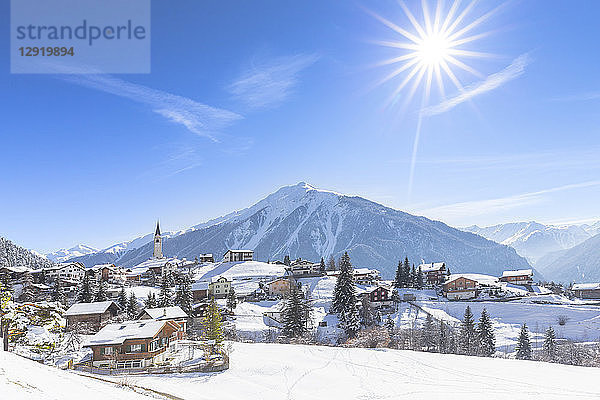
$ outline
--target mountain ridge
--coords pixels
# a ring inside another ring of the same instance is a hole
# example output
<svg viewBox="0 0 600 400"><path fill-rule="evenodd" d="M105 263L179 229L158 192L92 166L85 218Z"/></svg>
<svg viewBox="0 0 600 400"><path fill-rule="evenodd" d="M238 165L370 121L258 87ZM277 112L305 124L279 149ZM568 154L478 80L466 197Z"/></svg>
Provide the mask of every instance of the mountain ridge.
<svg viewBox="0 0 600 400"><path fill-rule="evenodd" d="M398 260L407 256L417 265L423 258L426 262L445 261L454 272L471 272L488 273L496 275L509 268L530 268L529 263L508 246L501 245L477 235L450 227L443 223L390 208L358 196L350 196L316 188L304 182L295 185L282 187L251 206L191 227L163 240L163 251L165 255L192 259L196 254L212 252L217 258L229 248L248 248L254 250L258 260L283 259L285 255L317 260L332 255L337 258L345 251L349 251L355 266L381 267L383 276L390 278L395 270ZM146 260L152 253L152 243L147 243L137 248L127 251L107 261L108 253L77 257L72 260L84 262L87 266L100 257L103 262L113 262L129 267Z"/></svg>

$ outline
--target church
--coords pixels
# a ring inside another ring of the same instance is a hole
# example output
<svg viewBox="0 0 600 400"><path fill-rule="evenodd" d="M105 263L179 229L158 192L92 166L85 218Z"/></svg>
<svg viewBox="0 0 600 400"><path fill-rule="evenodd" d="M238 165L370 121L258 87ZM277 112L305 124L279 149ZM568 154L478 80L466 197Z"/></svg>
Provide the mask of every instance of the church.
<svg viewBox="0 0 600 400"><path fill-rule="evenodd" d="M160 259L164 258L162 251L162 239L160 231L159 222L160 221L157 221L155 234L154 237L154 245L153 258L156 259Z"/></svg>

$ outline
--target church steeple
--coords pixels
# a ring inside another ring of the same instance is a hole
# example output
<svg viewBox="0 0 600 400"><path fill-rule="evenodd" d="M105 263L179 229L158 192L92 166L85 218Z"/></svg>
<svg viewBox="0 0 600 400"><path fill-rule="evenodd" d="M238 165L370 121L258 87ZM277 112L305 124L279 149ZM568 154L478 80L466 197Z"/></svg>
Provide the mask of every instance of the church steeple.
<svg viewBox="0 0 600 400"><path fill-rule="evenodd" d="M154 247L153 258L163 258L162 249L162 239L159 226L159 222L157 221L156 229L154 237Z"/></svg>

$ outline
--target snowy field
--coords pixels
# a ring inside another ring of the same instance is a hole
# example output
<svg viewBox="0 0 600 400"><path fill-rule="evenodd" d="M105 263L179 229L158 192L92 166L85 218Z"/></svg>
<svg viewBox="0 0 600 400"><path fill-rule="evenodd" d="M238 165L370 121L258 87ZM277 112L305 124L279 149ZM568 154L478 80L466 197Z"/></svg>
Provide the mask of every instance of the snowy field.
<svg viewBox="0 0 600 400"><path fill-rule="evenodd" d="M0 399L23 400L104 400L112 399L127 400L149 399L145 394L137 393L127 388L122 388L117 385L77 375L72 372L49 367L13 354L0 351Z"/></svg>
<svg viewBox="0 0 600 400"><path fill-rule="evenodd" d="M577 367L520 360L496 359L381 349L354 349L299 345L234 343L230 369L220 373L209 374L134 376L128 378L131 383L174 395L184 399L308 399L487 399L591 399L600 397L600 369Z"/></svg>

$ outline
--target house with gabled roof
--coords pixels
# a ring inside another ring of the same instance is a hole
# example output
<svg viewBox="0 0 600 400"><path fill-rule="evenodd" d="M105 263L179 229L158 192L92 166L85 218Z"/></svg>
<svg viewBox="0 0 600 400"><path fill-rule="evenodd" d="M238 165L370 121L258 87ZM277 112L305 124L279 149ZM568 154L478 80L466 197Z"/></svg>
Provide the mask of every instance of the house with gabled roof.
<svg viewBox="0 0 600 400"><path fill-rule="evenodd" d="M102 301L104 302L80 303L73 304L64 314L67 323L66 328L70 329L79 324L84 324L88 329L97 330L107 321L118 314L120 308L114 301Z"/></svg>
<svg viewBox="0 0 600 400"><path fill-rule="evenodd" d="M251 250L234 250L230 249L223 255L223 262L235 262L248 261L252 261L254 252Z"/></svg>
<svg viewBox="0 0 600 400"><path fill-rule="evenodd" d="M517 285L529 285L533 283L533 269L524 269L522 270L511 270L503 271L502 276L498 279L502 282L506 282L511 283Z"/></svg>
<svg viewBox="0 0 600 400"><path fill-rule="evenodd" d="M420 264L419 267L424 275L426 285L432 286L436 286L442 284L445 280L448 272L447 271L446 264L443 262L434 262L429 264L425 263Z"/></svg>
<svg viewBox="0 0 600 400"><path fill-rule="evenodd" d="M172 321L178 324L179 328L176 335L175 339L183 339L186 333L189 316L185 311L178 306L169 306L171 307L147 308L140 312L137 318L139 320L148 320L150 319L162 321Z"/></svg>
<svg viewBox="0 0 600 400"><path fill-rule="evenodd" d="M151 320L128 321L121 323L108 324L82 345L92 350L92 366L103 368L142 368L164 362L169 344L172 340L173 334L180 328L175 322L167 320Z"/></svg>

